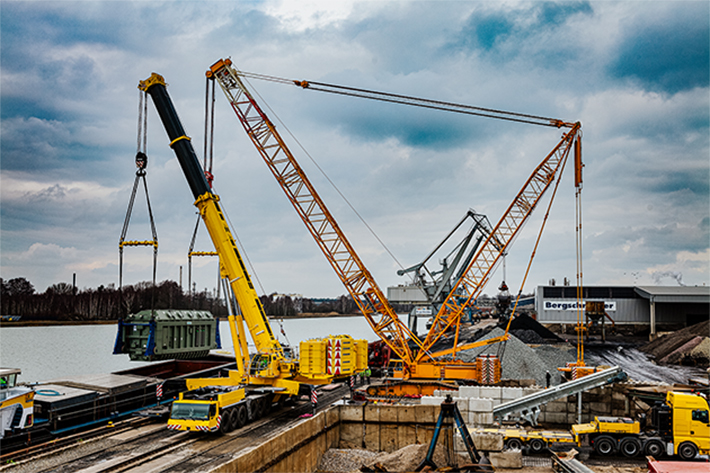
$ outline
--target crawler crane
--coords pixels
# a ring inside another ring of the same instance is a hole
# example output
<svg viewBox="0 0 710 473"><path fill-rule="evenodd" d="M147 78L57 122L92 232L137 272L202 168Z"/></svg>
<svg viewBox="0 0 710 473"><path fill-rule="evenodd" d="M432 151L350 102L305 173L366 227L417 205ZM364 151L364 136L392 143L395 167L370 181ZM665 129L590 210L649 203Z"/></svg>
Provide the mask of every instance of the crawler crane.
<svg viewBox="0 0 710 473"><path fill-rule="evenodd" d="M486 382L481 362L468 363L456 358L460 322L465 309L481 292L496 265L547 189L556 181L555 190L559 183L564 166L572 149L580 152L581 124L510 113L505 117L492 114L491 110L470 107L462 112L567 129L554 149L540 162L497 224L482 243L443 303L426 338L420 339L401 321L329 211L271 121L242 81L244 74L234 68L230 59L216 61L207 72L207 76L218 82L248 135L320 248L375 332L401 362L394 374L404 380L392 393L396 394L428 392L437 380ZM453 347L447 351L433 352L433 347L446 332L454 331ZM505 335L465 346L471 348L505 341L509 335ZM326 85L305 81L290 81L272 78L307 88ZM449 104L430 101L429 108L450 109ZM581 176L581 156L577 152L575 162ZM335 92L353 95L361 88ZM403 97L387 94L384 100L391 101ZM500 377L499 362L495 368ZM495 376L487 382L496 382ZM443 360L442 355L452 355Z"/></svg>
<svg viewBox="0 0 710 473"><path fill-rule="evenodd" d="M227 280L242 313L228 316L238 370L230 370L225 378L186 379L187 389L174 404L167 427L174 430L219 431L224 432L240 427L249 420L263 415L273 402L310 391L309 385L327 384L365 369L367 357L367 342L344 335L302 342L300 348L300 360L293 358L274 336L264 311L219 204L219 197L212 192L189 138L185 132L168 94L163 77L153 72L151 77L139 83L139 89L151 96L194 197L197 207L219 256L222 276ZM246 329L250 334L258 353L250 357L247 350Z"/></svg>

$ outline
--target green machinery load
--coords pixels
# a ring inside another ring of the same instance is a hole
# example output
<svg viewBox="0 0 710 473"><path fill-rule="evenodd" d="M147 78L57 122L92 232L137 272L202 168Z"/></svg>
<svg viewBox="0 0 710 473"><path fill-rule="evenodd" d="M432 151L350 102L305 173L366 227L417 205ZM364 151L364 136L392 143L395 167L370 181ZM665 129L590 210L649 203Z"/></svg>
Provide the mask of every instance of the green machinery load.
<svg viewBox="0 0 710 473"><path fill-rule="evenodd" d="M119 320L118 330L113 354L129 354L131 361L153 361L171 359L183 359L200 358L208 356L210 350L221 348L218 323L220 321L207 311L183 310L145 310L138 313L129 315L125 320Z"/></svg>

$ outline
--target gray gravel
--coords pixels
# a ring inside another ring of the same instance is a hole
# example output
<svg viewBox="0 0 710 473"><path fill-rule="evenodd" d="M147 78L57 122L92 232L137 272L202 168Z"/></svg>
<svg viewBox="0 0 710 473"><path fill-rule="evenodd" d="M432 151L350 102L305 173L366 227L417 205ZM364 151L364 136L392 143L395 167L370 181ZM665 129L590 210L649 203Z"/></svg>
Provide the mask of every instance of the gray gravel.
<svg viewBox="0 0 710 473"><path fill-rule="evenodd" d="M539 386L546 386L546 371L551 374L553 385L559 384L561 380L557 367L564 367L567 362L572 362L576 360L576 350L568 345L546 345L530 346L524 343L514 335L510 334L510 339L504 344L495 344L460 352L458 356L464 361L473 362L479 354L497 354L501 357L502 379L534 379ZM503 335L505 331L497 327L480 339L484 340Z"/></svg>

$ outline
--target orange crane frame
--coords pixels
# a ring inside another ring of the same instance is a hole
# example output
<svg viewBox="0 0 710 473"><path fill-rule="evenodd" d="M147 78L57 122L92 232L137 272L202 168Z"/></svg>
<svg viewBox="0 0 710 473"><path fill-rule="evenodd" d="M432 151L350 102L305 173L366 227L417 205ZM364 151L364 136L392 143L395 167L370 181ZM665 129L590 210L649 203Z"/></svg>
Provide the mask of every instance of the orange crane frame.
<svg viewBox="0 0 710 473"><path fill-rule="evenodd" d="M213 64L206 74L208 78L217 80L248 135L313 237L374 331L404 363L403 379L478 379L480 374L475 363L466 363L459 360L437 360L431 350L433 346L451 326L456 326L456 337L452 351L455 356L460 319L465 306L479 293L492 274L494 267L546 190L558 175L570 152L580 140L581 124L553 121L552 126L570 128L555 147L535 169L491 233L479 249L455 288L442 306L425 340L417 338L400 319L342 231L278 132L246 87L229 59L222 59ZM503 336L466 345L467 349L508 340L507 332ZM462 292L468 296L465 304L459 303L453 293ZM304 86L305 81L295 81L297 85ZM581 157L576 157L575 162L581 163ZM411 349L410 339L417 350Z"/></svg>

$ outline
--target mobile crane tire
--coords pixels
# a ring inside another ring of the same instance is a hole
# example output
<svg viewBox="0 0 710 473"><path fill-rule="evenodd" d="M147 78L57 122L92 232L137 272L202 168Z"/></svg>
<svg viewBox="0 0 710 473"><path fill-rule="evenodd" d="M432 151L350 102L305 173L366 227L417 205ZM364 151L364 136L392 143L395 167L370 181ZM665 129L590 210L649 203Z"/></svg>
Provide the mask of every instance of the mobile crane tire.
<svg viewBox="0 0 710 473"><path fill-rule="evenodd" d="M219 430L221 434L225 434L231 431L232 415L231 409L227 409L223 413Z"/></svg>
<svg viewBox="0 0 710 473"><path fill-rule="evenodd" d="M543 452L546 447L545 443L542 439L536 438L533 439L528 442L529 445L532 453L539 453Z"/></svg>
<svg viewBox="0 0 710 473"><path fill-rule="evenodd" d="M612 436L602 435L597 437L594 441L594 448L596 453L602 456L608 456L613 455L616 451L616 441Z"/></svg>
<svg viewBox="0 0 710 473"><path fill-rule="evenodd" d="M243 427L247 423L248 419L248 413L245 405L241 405L236 408L234 417L236 420L236 429Z"/></svg>
<svg viewBox="0 0 710 473"><path fill-rule="evenodd" d="M523 446L523 442L520 439L516 438L509 438L505 443L506 448L510 450L522 450Z"/></svg>
<svg viewBox="0 0 710 473"><path fill-rule="evenodd" d="M229 430L232 431L237 429L240 428L238 415L239 411L239 406L230 409L230 425Z"/></svg>
<svg viewBox="0 0 710 473"><path fill-rule="evenodd" d="M638 456L642 452L642 447L640 442L637 438L633 437L623 437L619 444L619 449L624 456L631 458Z"/></svg>
<svg viewBox="0 0 710 473"><path fill-rule="evenodd" d="M698 453L698 449L696 445L691 442L686 441L680 444L677 451L680 458L685 461L689 461L694 459Z"/></svg>
<svg viewBox="0 0 710 473"><path fill-rule="evenodd" d="M665 448L664 444L661 440L657 439L650 439L646 444L644 450L645 454L653 457L656 459L662 458L665 453Z"/></svg>

